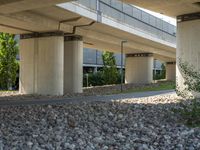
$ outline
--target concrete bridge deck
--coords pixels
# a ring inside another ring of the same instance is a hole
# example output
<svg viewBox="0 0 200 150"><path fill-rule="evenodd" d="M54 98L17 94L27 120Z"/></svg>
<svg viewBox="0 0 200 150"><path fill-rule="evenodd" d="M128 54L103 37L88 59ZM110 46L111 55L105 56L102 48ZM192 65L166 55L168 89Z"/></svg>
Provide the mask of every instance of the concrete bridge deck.
<svg viewBox="0 0 200 150"><path fill-rule="evenodd" d="M118 52L120 51L120 44L122 40L126 40L130 41L124 46L125 53L154 53L156 58L165 60L166 61L175 61L175 52L176 46L175 41L175 36L171 35L164 31L152 27L144 22L135 23L135 25L142 26L146 25L150 32L146 32L138 28L131 26L126 23L114 20L112 17L108 17L104 15L105 13L101 16L101 22L99 22L98 17L98 11L90 8L85 8L77 2L69 3L64 4L55 6L55 4L70 1L68 0L61 0L53 1L43 0L38 4L34 4L34 1L17 1L6 3L2 5L2 13L0 16L0 31L18 34L59 31L64 32L68 34L72 33L75 26L79 26L73 34L81 35L83 38L85 48L86 47L98 48L101 49ZM149 30L157 30L153 33ZM110 11L112 11L112 7L109 7ZM158 32L160 36L156 35L156 32ZM102 6L103 2L104 1L100 1Z"/></svg>

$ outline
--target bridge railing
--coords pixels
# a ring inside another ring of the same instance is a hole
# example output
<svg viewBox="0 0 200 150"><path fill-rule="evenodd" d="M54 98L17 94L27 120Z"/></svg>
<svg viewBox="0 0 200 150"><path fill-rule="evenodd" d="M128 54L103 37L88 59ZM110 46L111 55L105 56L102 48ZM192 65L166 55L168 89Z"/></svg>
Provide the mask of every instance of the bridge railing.
<svg viewBox="0 0 200 150"><path fill-rule="evenodd" d="M97 0L77 0L78 3L92 10L97 11L97 7L104 17L105 16L106 16L110 18L120 22L120 23L124 23L130 27L138 30L159 39L175 44L176 42L176 27L173 25L163 20L145 12L131 5L120 2L122 1L116 0L99 0L99 4L97 4Z"/></svg>

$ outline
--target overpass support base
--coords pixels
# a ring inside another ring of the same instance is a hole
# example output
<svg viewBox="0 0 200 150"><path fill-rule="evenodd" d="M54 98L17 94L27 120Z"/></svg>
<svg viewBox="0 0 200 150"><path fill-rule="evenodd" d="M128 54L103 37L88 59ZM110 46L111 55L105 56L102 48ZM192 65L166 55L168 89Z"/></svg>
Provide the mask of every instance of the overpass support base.
<svg viewBox="0 0 200 150"><path fill-rule="evenodd" d="M166 79L169 81L176 81L176 62L167 62L166 65Z"/></svg>
<svg viewBox="0 0 200 150"><path fill-rule="evenodd" d="M82 88L83 80L82 82L83 72L83 65L82 67L83 61L83 44L82 37L78 36L67 36L69 37L65 37L64 48L64 93L82 93Z"/></svg>
<svg viewBox="0 0 200 150"><path fill-rule="evenodd" d="M143 84L147 84L152 83L153 79L153 55L149 53L141 53L139 54L127 54L126 57L125 81L125 83Z"/></svg>
<svg viewBox="0 0 200 150"><path fill-rule="evenodd" d="M20 93L25 94L32 94L53 95L63 95L63 76L64 56L63 58L64 52L64 40L63 36L54 36L50 37L40 37L34 38L34 37L20 40Z"/></svg>
<svg viewBox="0 0 200 150"><path fill-rule="evenodd" d="M67 93L82 93L82 77L83 49L83 45L82 38L77 36L64 37L63 34L58 35L52 34L43 33L41 34L21 35L20 46L20 90L19 88L20 93L25 94L53 95L63 95Z"/></svg>
<svg viewBox="0 0 200 150"><path fill-rule="evenodd" d="M180 16L178 20L179 21L177 27L177 61L176 59L177 65L177 71L176 69L177 75L177 90L184 93L184 94L191 95L195 97L200 97L200 92L189 92L184 84L184 83L186 80L186 78L184 77L189 76L184 73L183 68L181 64L186 64L190 67L192 71L196 71L196 72L200 73L200 40L199 42L200 36L200 14L199 12L197 16L197 13L195 18L195 13L193 17L187 18L189 17ZM183 20L181 21L179 20L180 18Z"/></svg>

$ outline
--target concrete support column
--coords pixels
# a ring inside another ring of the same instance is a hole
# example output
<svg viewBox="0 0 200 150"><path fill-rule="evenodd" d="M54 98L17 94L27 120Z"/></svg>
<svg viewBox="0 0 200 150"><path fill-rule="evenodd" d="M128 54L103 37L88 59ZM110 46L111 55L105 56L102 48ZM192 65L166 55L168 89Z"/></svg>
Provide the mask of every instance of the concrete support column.
<svg viewBox="0 0 200 150"><path fill-rule="evenodd" d="M126 56L125 73L125 83L130 83L143 84L147 84L152 83L153 79L153 55L148 53L142 53L138 54L127 54Z"/></svg>
<svg viewBox="0 0 200 150"><path fill-rule="evenodd" d="M32 34L30 35L21 35L20 44L19 43L20 49L20 93L25 94L32 94L53 95L63 95L63 81L64 51L64 38L63 36L59 34L51 35L38 35Z"/></svg>
<svg viewBox="0 0 200 150"><path fill-rule="evenodd" d="M82 93L83 79L83 66L82 68L83 60L83 44L82 37L78 36L67 36L66 38L65 36L64 49L64 93Z"/></svg>
<svg viewBox="0 0 200 150"><path fill-rule="evenodd" d="M167 62L166 65L166 79L169 81L176 81L176 62Z"/></svg>
<svg viewBox="0 0 200 150"><path fill-rule="evenodd" d="M194 71L198 71L200 74L200 40L199 42L200 36L200 11L199 13L183 15L182 16L178 16L177 21L178 19L177 28L177 61L176 59L177 65L177 86L178 90L182 92L185 91L185 87L184 82L185 80L183 71L181 70L180 63L186 63L191 67L192 67ZM187 94L192 94L193 96L200 97L200 93L189 92L186 90L189 93Z"/></svg>

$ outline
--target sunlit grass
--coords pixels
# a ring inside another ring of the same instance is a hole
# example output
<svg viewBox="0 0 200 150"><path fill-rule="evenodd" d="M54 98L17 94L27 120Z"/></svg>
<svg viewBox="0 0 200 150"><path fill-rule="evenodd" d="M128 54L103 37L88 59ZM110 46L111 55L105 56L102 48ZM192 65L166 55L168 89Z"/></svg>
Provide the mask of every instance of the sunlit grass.
<svg viewBox="0 0 200 150"><path fill-rule="evenodd" d="M138 87L126 90L123 90L122 94L123 93L128 93L141 92L156 91L168 90L172 90L175 89L175 83L173 82L162 82L164 83L159 83L154 86L153 85L149 85L142 87ZM118 91L112 94L118 94L122 92Z"/></svg>

